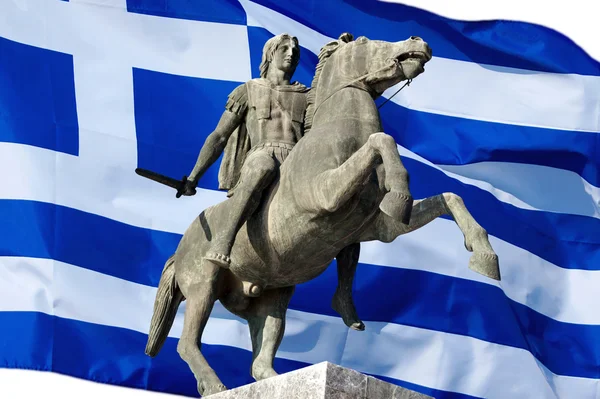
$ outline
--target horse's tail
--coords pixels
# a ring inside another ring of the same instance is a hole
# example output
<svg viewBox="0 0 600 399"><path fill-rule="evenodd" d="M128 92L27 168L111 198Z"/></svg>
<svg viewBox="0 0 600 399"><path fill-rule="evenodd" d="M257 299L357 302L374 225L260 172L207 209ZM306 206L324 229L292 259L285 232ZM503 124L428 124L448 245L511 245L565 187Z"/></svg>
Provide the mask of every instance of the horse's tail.
<svg viewBox="0 0 600 399"><path fill-rule="evenodd" d="M150 326L150 330L145 351L146 354L152 357L156 356L161 349L167 337L177 313L177 309L184 298L178 286L175 278L174 255L167 260L163 270L159 284L154 306L154 310Z"/></svg>

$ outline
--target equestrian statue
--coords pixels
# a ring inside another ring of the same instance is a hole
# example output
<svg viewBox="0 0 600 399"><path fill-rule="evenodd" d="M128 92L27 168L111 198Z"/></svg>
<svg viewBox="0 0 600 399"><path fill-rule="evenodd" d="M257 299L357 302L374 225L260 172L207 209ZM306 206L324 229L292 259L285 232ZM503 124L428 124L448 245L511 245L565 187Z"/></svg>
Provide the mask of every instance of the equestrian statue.
<svg viewBox="0 0 600 399"><path fill-rule="evenodd" d="M473 252L468 265L473 271L500 281L498 260L485 231L473 218L458 195L446 193L414 201L409 190L409 176L400 158L394 138L383 132L379 113L375 101L387 89L403 81L410 81L422 73L433 54L428 44L417 36L395 43L344 34L321 49L311 89L290 80L300 58L297 38L284 34L270 39L264 46L260 77L237 87L229 96L221 119L203 146L190 176L171 186L178 189L177 196L193 195L200 176L223 154L219 176L220 188L228 190L228 199L201 212L185 231L174 254L166 261L157 291L145 354L156 356L165 342L180 304L187 300L182 334L176 349L195 375L200 395L206 396L227 389L203 356L200 347L202 334L215 302L219 300L227 310L248 321L253 351L250 371L255 381L274 376L273 361L284 334L286 311L296 286L319 276L337 258L338 284L331 305L349 327L358 330L366 328L353 307L352 288L361 242L376 240L388 242L417 229L443 215L450 215L463 233L466 250Z"/></svg>

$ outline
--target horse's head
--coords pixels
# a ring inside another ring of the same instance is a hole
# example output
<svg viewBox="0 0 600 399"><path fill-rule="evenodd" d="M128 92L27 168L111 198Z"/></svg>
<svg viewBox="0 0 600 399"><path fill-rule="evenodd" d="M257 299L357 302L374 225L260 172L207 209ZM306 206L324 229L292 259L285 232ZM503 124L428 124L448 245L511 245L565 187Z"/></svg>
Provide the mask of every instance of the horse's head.
<svg viewBox="0 0 600 399"><path fill-rule="evenodd" d="M413 36L406 40L397 42L390 42L378 40L371 40L365 37L359 37L354 41L351 34L343 33L338 40L330 42L323 47L319 55L319 59L308 100L307 118L305 128L310 130L317 108L334 94L344 88L350 86L362 89L370 93L375 98L379 96L387 89L404 80L415 78L424 71L424 66L432 57L432 51L428 44L420 38Z"/></svg>
<svg viewBox="0 0 600 399"><path fill-rule="evenodd" d="M340 73L344 76L344 80L353 80L357 79L373 91L375 95L380 95L388 88L406 79L413 79L424 71L424 64L430 60L432 56L431 48L421 38L413 36L406 40L398 42L391 42L376 40L370 40L365 37L361 37L340 47L335 55L336 63Z"/></svg>

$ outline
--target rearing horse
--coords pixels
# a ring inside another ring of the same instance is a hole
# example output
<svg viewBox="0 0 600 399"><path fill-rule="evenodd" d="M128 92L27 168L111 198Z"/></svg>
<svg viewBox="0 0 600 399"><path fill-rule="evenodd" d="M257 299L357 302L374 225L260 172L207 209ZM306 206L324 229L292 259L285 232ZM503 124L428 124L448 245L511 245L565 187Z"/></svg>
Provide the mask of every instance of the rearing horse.
<svg viewBox="0 0 600 399"><path fill-rule="evenodd" d="M305 123L307 133L294 148L280 169L280 175L266 191L256 212L238 232L231 254L231 269L223 269L203 259L211 240L228 216L227 200L205 210L190 225L181 240L175 253L166 262L158 288L146 351L152 357L159 352L168 334L180 303L187 299L183 331L177 347L180 355L188 364L198 381L198 390L201 395L209 395L226 389L200 351L201 336L216 300L220 300L228 310L248 321L253 347L252 376L257 380L275 375L273 360L284 334L286 313L295 285L317 278L337 256L339 284L332 304L348 326L360 330L365 327L356 314L351 295L351 289L358 258L360 242L375 240L390 242L400 235L416 230L443 214L451 215L464 235L466 250L473 252L469 265L471 269L491 278L500 279L498 259L488 240L486 231L473 219L459 196L448 192L413 202L409 189L408 175L400 159L395 139L382 132L380 116L374 101L388 88L406 79L413 79L424 71L423 65L431 59L431 49L422 39L415 37L396 43L359 38L353 41L348 33L322 47L309 99ZM244 282L252 282L252 287L244 287Z"/></svg>

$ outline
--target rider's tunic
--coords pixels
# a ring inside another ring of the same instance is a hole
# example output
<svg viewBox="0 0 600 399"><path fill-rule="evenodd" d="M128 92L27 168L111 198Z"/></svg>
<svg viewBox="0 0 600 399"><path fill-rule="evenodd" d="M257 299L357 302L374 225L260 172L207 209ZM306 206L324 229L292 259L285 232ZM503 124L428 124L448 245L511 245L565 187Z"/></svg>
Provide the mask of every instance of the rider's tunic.
<svg viewBox="0 0 600 399"><path fill-rule="evenodd" d="M267 153L275 160L277 167L283 162L295 144L303 135L303 126L308 88L298 82L288 85L276 86L266 79L258 78L238 86L229 96L225 108L229 111L243 117L243 123L230 138L225 150L219 173L219 189L230 190L228 196L232 195L232 189L239 180L242 167L245 161L255 156L261 156Z"/></svg>

